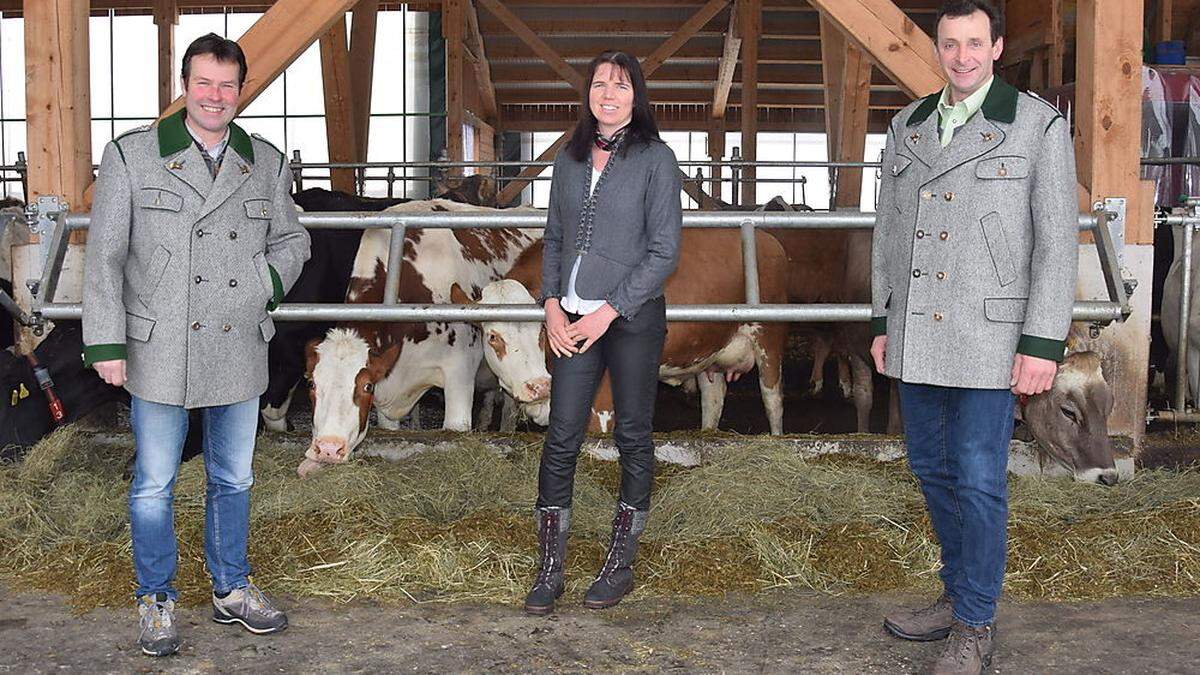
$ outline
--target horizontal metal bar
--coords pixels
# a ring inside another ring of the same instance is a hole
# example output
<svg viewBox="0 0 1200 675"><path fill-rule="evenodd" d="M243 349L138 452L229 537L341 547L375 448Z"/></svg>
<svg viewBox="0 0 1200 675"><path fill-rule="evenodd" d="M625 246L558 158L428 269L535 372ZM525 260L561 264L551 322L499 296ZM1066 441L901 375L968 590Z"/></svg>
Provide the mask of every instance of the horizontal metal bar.
<svg viewBox="0 0 1200 675"><path fill-rule="evenodd" d="M497 210L486 212L448 212L426 213L374 212L328 212L299 214L300 223L310 229L388 229L400 223L410 228L470 229L475 228L544 228L546 220L546 211ZM683 214L683 226L689 228L739 228L743 222L749 221L756 227L788 229L873 229L877 215L873 212L841 211L767 212L763 211L688 211ZM90 214L68 214L64 219L70 229L85 229L90 222ZM1086 230L1094 228L1098 218L1091 214L1079 214L1077 227Z"/></svg>
<svg viewBox="0 0 1200 675"><path fill-rule="evenodd" d="M1149 416L1151 420L1155 420L1168 422L1191 423L1196 423L1200 422L1200 412L1194 411L1187 411L1163 410L1154 412Z"/></svg>
<svg viewBox="0 0 1200 675"><path fill-rule="evenodd" d="M1186 224L1200 225L1200 216L1184 215L1165 215L1155 217L1156 223L1175 226L1188 225Z"/></svg>
<svg viewBox="0 0 1200 675"><path fill-rule="evenodd" d="M466 168L470 167L487 168L502 168L553 167L553 161L496 161L477 160L473 161L423 161L401 162L289 162L292 169L323 168L350 169L363 168ZM838 162L797 160L793 161L703 160L680 160L676 163L681 167L701 167L710 166L752 168L880 168L880 162Z"/></svg>
<svg viewBox="0 0 1200 675"><path fill-rule="evenodd" d="M1200 165L1200 157L1161 157L1151 158L1147 157L1140 160L1141 165L1145 166L1168 165Z"/></svg>
<svg viewBox="0 0 1200 675"><path fill-rule="evenodd" d="M296 303L282 305L272 313L273 319L281 321L438 322L503 321L523 321L538 322L544 320L544 309L535 305L473 305L363 304L341 305ZM744 322L868 322L871 317L871 306L867 304L766 304L757 306L733 305L671 305L666 308L667 321ZM1103 322L1120 321L1122 308L1114 302L1087 301L1075 303L1072 317L1074 321ZM40 315L49 320L80 319L81 304L56 303L42 306Z"/></svg>

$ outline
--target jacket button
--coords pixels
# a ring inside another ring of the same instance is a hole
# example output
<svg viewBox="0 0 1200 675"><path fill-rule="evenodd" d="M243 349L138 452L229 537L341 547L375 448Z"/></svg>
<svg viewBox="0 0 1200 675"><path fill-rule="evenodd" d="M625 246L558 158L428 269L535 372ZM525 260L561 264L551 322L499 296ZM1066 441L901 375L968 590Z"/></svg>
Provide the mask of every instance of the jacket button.
<svg viewBox="0 0 1200 675"><path fill-rule="evenodd" d="M921 271L918 269L914 269L912 274L914 278L919 278L921 275Z"/></svg>
<svg viewBox="0 0 1200 675"><path fill-rule="evenodd" d="M196 331L200 330L201 326L200 322L196 321L191 324L192 331Z"/></svg>
<svg viewBox="0 0 1200 675"><path fill-rule="evenodd" d="M944 241L948 239L948 233L947 231L943 231L939 233L939 238Z"/></svg>
<svg viewBox="0 0 1200 675"><path fill-rule="evenodd" d="M939 280L944 280L946 277L946 273L942 271L940 271L936 273L936 278Z"/></svg>
<svg viewBox="0 0 1200 675"><path fill-rule="evenodd" d="M194 278L194 280L196 284L200 284L202 281L202 277L198 275Z"/></svg>
<svg viewBox="0 0 1200 675"><path fill-rule="evenodd" d="M922 192L922 198L925 200L932 200L935 196L933 192L929 191L926 191Z"/></svg>
<svg viewBox="0 0 1200 675"><path fill-rule="evenodd" d="M938 313L934 313L933 316L934 320L940 322L943 318L942 314Z"/></svg>
<svg viewBox="0 0 1200 675"><path fill-rule="evenodd" d="M925 236L925 232L923 230L919 229L916 232L916 237L917 239L921 239Z"/></svg>
<svg viewBox="0 0 1200 675"><path fill-rule="evenodd" d="M238 235L236 231L230 231L228 237L229 235L229 239L234 240L238 239Z"/></svg>
<svg viewBox="0 0 1200 675"><path fill-rule="evenodd" d="M222 331L225 332L230 332L232 328L233 327L229 324L227 323L222 326Z"/></svg>
<svg viewBox="0 0 1200 675"><path fill-rule="evenodd" d="M201 239L204 235L206 233L202 230L197 230L196 233L196 237Z"/></svg>
<svg viewBox="0 0 1200 675"><path fill-rule="evenodd" d="M230 287L237 287L238 283L236 279L230 279L228 283Z"/></svg>
<svg viewBox="0 0 1200 675"><path fill-rule="evenodd" d="M952 192L946 192L943 196L945 200L945 201L949 202L953 201L954 197L954 193Z"/></svg>

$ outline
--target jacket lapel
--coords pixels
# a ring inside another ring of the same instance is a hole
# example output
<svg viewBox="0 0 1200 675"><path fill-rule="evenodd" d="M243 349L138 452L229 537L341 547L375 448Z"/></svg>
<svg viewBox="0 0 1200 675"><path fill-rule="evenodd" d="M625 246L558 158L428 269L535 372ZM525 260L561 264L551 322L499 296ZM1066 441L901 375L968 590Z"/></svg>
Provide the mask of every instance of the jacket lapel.
<svg viewBox="0 0 1200 675"><path fill-rule="evenodd" d="M907 134L902 140L904 147L908 149L909 153L928 167L933 165L944 152L938 139L937 119L935 115L927 118L919 124L905 128Z"/></svg>
<svg viewBox="0 0 1200 675"><path fill-rule="evenodd" d="M251 175L251 163L247 162L243 156L234 150L231 136L230 142L215 180L198 215L198 219L202 218L221 206Z"/></svg>
<svg viewBox="0 0 1200 675"><path fill-rule="evenodd" d="M168 156L164 160L163 165L167 173L184 182L190 187L202 198L206 198L212 188L213 180L206 165L197 148L193 145L189 145L185 149Z"/></svg>
<svg viewBox="0 0 1200 675"><path fill-rule="evenodd" d="M1004 131L978 112L964 125L955 131L951 142L945 147L932 164L925 180L931 181L964 164L972 161L988 153L1001 145L1005 137ZM933 141L941 145L938 140Z"/></svg>

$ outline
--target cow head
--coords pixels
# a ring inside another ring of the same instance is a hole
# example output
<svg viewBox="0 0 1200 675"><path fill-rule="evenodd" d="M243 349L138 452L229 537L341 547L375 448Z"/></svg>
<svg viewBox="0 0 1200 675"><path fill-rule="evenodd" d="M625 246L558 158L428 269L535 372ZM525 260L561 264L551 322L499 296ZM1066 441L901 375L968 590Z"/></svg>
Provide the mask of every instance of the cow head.
<svg viewBox="0 0 1200 675"><path fill-rule="evenodd" d="M546 366L546 343L543 325L539 322L490 321L479 323L483 333L485 359L498 380L502 389L517 401L523 413L536 423L545 426L549 423L550 375ZM513 279L502 279L487 284L482 290L479 302L483 304L535 304L535 300L523 284ZM471 304L475 302L456 284L451 287L451 300L457 304Z"/></svg>
<svg viewBox="0 0 1200 675"><path fill-rule="evenodd" d="M1113 395L1103 376L1100 357L1095 352L1077 352L1069 355L1060 366L1052 388L1048 391L1030 398L1024 407L1023 418L1039 447L1040 452L1072 471L1077 481L1115 485L1118 480L1113 448L1107 433L1107 419L1113 407Z"/></svg>
<svg viewBox="0 0 1200 675"><path fill-rule="evenodd" d="M375 349L354 329L334 328L320 342L313 340L306 345L306 374L313 411L313 437L306 454L309 461L324 464L344 463L366 435L368 416L374 401L376 385L390 372L399 355L399 345L393 345L384 349ZM307 461L303 466L313 468Z"/></svg>

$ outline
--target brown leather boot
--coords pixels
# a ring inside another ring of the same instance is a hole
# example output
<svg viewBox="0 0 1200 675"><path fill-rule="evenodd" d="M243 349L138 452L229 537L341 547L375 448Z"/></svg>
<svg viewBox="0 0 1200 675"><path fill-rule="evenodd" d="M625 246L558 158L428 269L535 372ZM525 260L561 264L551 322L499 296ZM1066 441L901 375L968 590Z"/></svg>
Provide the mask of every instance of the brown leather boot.
<svg viewBox="0 0 1200 675"><path fill-rule="evenodd" d="M934 666L933 675L980 675L990 667L994 649L994 629L992 625L987 625L977 628L971 627L954 620L949 639L942 654Z"/></svg>
<svg viewBox="0 0 1200 675"><path fill-rule="evenodd" d="M930 606L914 610L910 609L898 610L885 617L884 626L889 633L902 639L916 641L932 641L945 639L950 632L953 621L953 610L950 598L944 594Z"/></svg>

